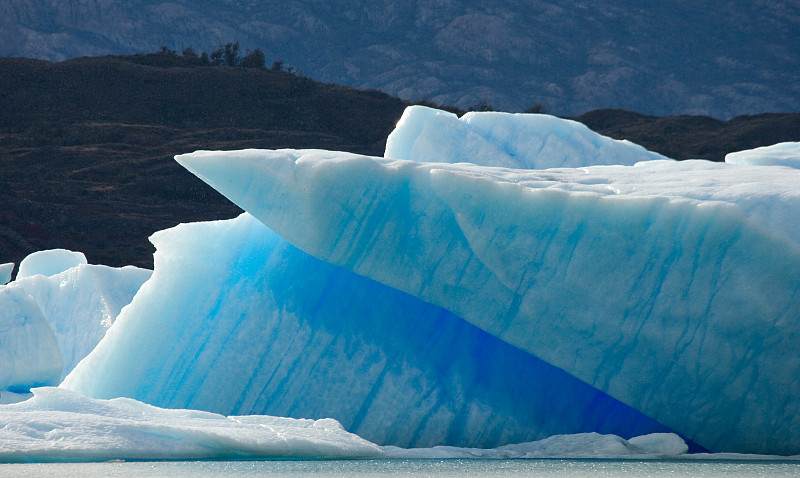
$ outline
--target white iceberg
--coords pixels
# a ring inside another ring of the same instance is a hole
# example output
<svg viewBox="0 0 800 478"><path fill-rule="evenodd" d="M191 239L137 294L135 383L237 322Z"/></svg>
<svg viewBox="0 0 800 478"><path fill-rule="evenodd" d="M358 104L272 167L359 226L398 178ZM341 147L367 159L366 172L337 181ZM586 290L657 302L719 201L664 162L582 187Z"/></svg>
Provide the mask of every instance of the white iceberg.
<svg viewBox="0 0 800 478"><path fill-rule="evenodd" d="M0 265L0 285L3 285L11 281L12 275L13 270L15 265L14 263L4 263Z"/></svg>
<svg viewBox="0 0 800 478"><path fill-rule="evenodd" d="M63 357L64 368L61 378L67 375L97 344L101 340L124 306L130 302L143 283L150 278L152 271L131 266L116 268L101 265L79 264L54 275L48 276L39 274L18 278L9 284L25 290L36 302L56 338Z"/></svg>
<svg viewBox="0 0 800 478"><path fill-rule="evenodd" d="M92 351L68 375L61 387L97 398L124 396L161 407L203 409L225 415L271 415L336 419L346 429L376 443L427 448L412 450L387 447L373 456L596 457L678 457L694 444L716 451L789 455L800 453L800 354L800 170L665 159L626 143L603 138L571 122L533 115L472 114L460 119L422 108L412 108L390 138L386 155L420 162L314 150L198 152L175 159L249 212L233 220L181 225L155 234L155 271ZM130 400L93 402L64 391L37 391L29 412L45 412L52 397L64 411L128 406L138 414L146 406ZM38 286L23 295L21 284L48 279L36 274L8 285L47 318L49 287ZM94 442L93 433L60 420L67 449ZM123 437L117 456L93 450L87 456L117 458L140 445ZM48 428L29 415L16 420L24 434ZM213 456L230 457L243 445L225 440ZM89 414L83 422L104 424L106 419ZM168 436L196 436L182 427ZM49 279L86 268L80 264ZM209 417L183 410L188 419ZM485 165L551 169L520 170ZM173 423L158 411L156 421Z"/></svg>
<svg viewBox="0 0 800 478"><path fill-rule="evenodd" d="M784 166L797 169L800 169L800 142L782 142L774 145L730 153L726 155L725 162L731 164L737 164L763 166Z"/></svg>
<svg viewBox="0 0 800 478"><path fill-rule="evenodd" d="M8 286L0 286L0 391L25 392L34 387L45 385L57 385L60 381L63 363L57 341L41 311L31 296L21 288Z"/></svg>
<svg viewBox="0 0 800 478"><path fill-rule="evenodd" d="M84 254L80 252L71 251L64 249L52 249L34 252L23 259L20 263L17 279L28 277L36 275L51 276L58 274L78 265L87 264L87 260Z"/></svg>
<svg viewBox="0 0 800 478"><path fill-rule="evenodd" d="M540 459L544 458L597 459L623 458L628 459L659 459L684 457L688 450L686 443L677 435L670 433L656 433L631 438L627 440L615 435L607 435L595 433L580 433L568 435L556 435L539 441L507 445L491 449L484 449L442 446L407 449L389 446L383 448L387 458L466 459L474 458L491 459Z"/></svg>
<svg viewBox="0 0 800 478"><path fill-rule="evenodd" d="M497 112L469 112L459 118L455 114L423 106L412 106L407 108L394 130L388 137L384 157L422 162L444 162L448 163L469 162L485 166L496 166L527 169L539 169L613 164L630 165L643 161L669 159L631 142L616 140L598 134L581 123L543 114L516 114Z"/></svg>
<svg viewBox="0 0 800 478"><path fill-rule="evenodd" d="M60 388L39 388L33 390L33 398L21 403L0 406L0 462L79 462L117 460L195 460L199 459L328 458L374 458L385 455L379 447L343 430L340 424L333 419L301 420L263 416L223 416L201 411L161 409L129 399L93 400Z"/></svg>
<svg viewBox="0 0 800 478"><path fill-rule="evenodd" d="M1 338L0 354L9 357L1 362L0 375L8 377L0 382L0 390L25 391L34 386L58 385L66 374L97 345L124 306L130 302L138 289L152 275L150 271L129 266L120 268L86 264L84 254L61 250L49 250L32 253L22 261L17 279L0 287L0 326L10 331Z"/></svg>

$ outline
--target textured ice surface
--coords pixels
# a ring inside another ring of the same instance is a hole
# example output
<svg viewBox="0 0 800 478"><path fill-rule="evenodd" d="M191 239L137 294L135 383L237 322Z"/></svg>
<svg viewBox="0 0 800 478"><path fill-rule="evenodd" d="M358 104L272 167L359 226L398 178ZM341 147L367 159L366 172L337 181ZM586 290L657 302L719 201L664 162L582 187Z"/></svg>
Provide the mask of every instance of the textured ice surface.
<svg viewBox="0 0 800 478"><path fill-rule="evenodd" d="M37 275L52 276L79 265L88 263L83 253L71 251L63 249L52 249L35 252L29 255L21 261L16 279Z"/></svg>
<svg viewBox="0 0 800 478"><path fill-rule="evenodd" d="M6 287L24 290L32 299L39 314L45 319L56 339L62 356L63 366L62 379L84 357L92 350L104 335L124 306L130 302L139 288L151 275L151 271L130 266L118 268L80 263L63 271L45 275L38 273L26 276L22 275ZM54 257L45 253L52 251L42 251L33 254L24 260L23 265L31 257ZM78 256L57 253L58 258L73 258ZM46 267L51 273L62 267ZM67 266L70 261L65 260L58 262L62 266ZM0 311L4 302L0 298ZM52 266L56 261L47 264Z"/></svg>
<svg viewBox="0 0 800 478"><path fill-rule="evenodd" d="M460 118L451 113L422 106L411 106L406 109L395 129L388 137L385 158L412 160L420 162L444 162L448 163L469 162L481 165L533 169L613 164L631 165L637 162L666 158L627 141L621 141L602 136L580 123L543 114L515 114L496 112L468 112Z"/></svg>
<svg viewBox="0 0 800 478"><path fill-rule="evenodd" d="M263 416L224 416L200 411L160 409L130 399L94 400L60 388L33 389L34 397L22 403L0 406L0 462L72 462L103 461L115 459L150 460L290 458L371 458L384 456L379 447L343 430L340 424L333 419L301 420Z"/></svg>
<svg viewBox="0 0 800 478"><path fill-rule="evenodd" d="M554 434L599 431L629 437L668 429L567 374L503 342L445 310L312 257L290 245L246 213L235 220L187 224L155 234L151 239L156 246L154 273L97 347L67 378L62 386L96 398L126 396L161 407L202 409L224 414L260 414L312 418L332 417L340 421L346 429L376 443L409 446L454 445L488 447L543 438Z"/></svg>
<svg viewBox="0 0 800 478"><path fill-rule="evenodd" d="M753 149L730 153L726 155L725 160L727 163L736 164L770 166L783 166L800 169L800 142L785 142L773 145Z"/></svg>
<svg viewBox="0 0 800 478"><path fill-rule="evenodd" d="M15 263L4 263L0 265L0 285L3 285L7 283L11 280L12 274L14 267Z"/></svg>
<svg viewBox="0 0 800 478"><path fill-rule="evenodd" d="M36 386L59 384L63 363L57 341L37 304L22 288L10 286L0 286L0 391L5 390L24 392Z"/></svg>
<svg viewBox="0 0 800 478"><path fill-rule="evenodd" d="M800 246L800 171L782 168L751 167L704 162L649 161L635 165L523 171L455 164L424 164L321 151L200 152L176 157L178 161L293 244L316 257L439 305L503 340L549 362L665 424L712 450L793 454L800 452L800 354Z"/></svg>
<svg viewBox="0 0 800 478"><path fill-rule="evenodd" d="M667 433L660 433L634 437L628 440L614 435L604 435L596 433L583 433L568 435L558 435L534 442L507 445L491 449L464 448L445 446L426 448L407 449L389 446L383 448L387 458L467 459L474 458L509 459L544 458L601 458L606 459L615 458L636 459L669 458L684 457L689 448L678 435Z"/></svg>

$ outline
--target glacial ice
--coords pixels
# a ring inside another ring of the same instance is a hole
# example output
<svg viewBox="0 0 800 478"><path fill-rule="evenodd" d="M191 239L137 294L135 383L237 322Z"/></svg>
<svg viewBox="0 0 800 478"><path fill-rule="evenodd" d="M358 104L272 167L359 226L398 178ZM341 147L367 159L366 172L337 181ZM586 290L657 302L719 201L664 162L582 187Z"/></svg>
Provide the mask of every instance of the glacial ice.
<svg viewBox="0 0 800 478"><path fill-rule="evenodd" d="M15 264L13 263L4 263L0 265L0 285L4 285L11 281L13 269Z"/></svg>
<svg viewBox="0 0 800 478"><path fill-rule="evenodd" d="M102 342L66 379L61 386L98 399L125 396L161 407L201 409L223 414L262 414L304 418L334 417L349 431L375 443L417 447L444 444L483 448L544 438L556 434L595 431L629 437L670 430L569 375L505 343L440 308L311 257L287 243L247 213L234 220L186 224L156 234L150 239L156 247L154 274L119 317Z"/></svg>
<svg viewBox="0 0 800 478"><path fill-rule="evenodd" d="M12 356L16 357L14 365L1 361L4 370L13 370L16 378L13 384L0 381L0 389L26 390L32 386L58 385L66 374L97 345L123 307L130 302L138 289L151 276L151 271L130 266L119 268L86 264L84 254L61 250L36 251L21 262L20 273L14 281L0 287L0 308L3 312L0 320L10 327L13 322L18 331L25 330L26 341L15 341L7 337L0 354L13 349ZM47 369L46 380L40 373ZM27 324L20 330L20 324Z"/></svg>
<svg viewBox="0 0 800 478"><path fill-rule="evenodd" d="M740 151L727 154L725 158L725 162L731 164L739 164L761 166L784 166L797 169L800 169L800 142L785 142L769 146L761 147L749 150Z"/></svg>
<svg viewBox="0 0 800 478"><path fill-rule="evenodd" d="M525 171L462 164L418 163L322 151L195 152L175 159L292 244L311 255L444 308L497 337L556 366L712 450L788 454L800 452L800 385L795 378L800 367L800 291L800 187L800 171L693 161L650 161L631 166L605 166Z"/></svg>
<svg viewBox="0 0 800 478"><path fill-rule="evenodd" d="M57 341L41 311L32 298L21 288L0 285L0 390L23 392L37 386L59 383L63 364Z"/></svg>
<svg viewBox="0 0 800 478"><path fill-rule="evenodd" d="M469 162L485 166L495 166L526 169L541 169L559 167L579 167L595 165L632 165L640 161L663 160L667 158L628 141L615 140L596 133L581 123L543 114L515 114L499 112L468 112L460 118L452 113L418 105L408 107L392 133L388 136L384 157L422 162L444 162L448 163Z"/></svg>
<svg viewBox="0 0 800 478"><path fill-rule="evenodd" d="M51 276L58 274L78 265L87 264L87 260L84 254L80 252L71 251L64 249L51 249L34 252L23 259L20 264L17 277L19 279L36 275Z"/></svg>
<svg viewBox="0 0 800 478"><path fill-rule="evenodd" d="M84 462L116 460L272 459L389 458L480 458L503 459L540 458L616 458L639 459L684 457L687 450L685 442L675 434L659 433L624 439L617 436L592 433L553 436L539 441L506 445L492 449L462 448L443 446L409 449L392 446L380 447L344 430L340 423L331 419L296 419L265 416L227 416L201 411L157 408L125 397L107 400L89 398L62 388L34 388L32 398L25 402L0 407L0 444L0 463L59 462Z"/></svg>
<svg viewBox="0 0 800 478"><path fill-rule="evenodd" d="M50 387L33 389L33 398L21 403L0 406L0 463L27 462L79 462L119 460L261 459L266 458L373 458L385 455L379 447L345 431L337 421L329 419L301 420L263 416L223 416L206 412L187 410L166 410L125 398L109 400L94 400L64 389Z"/></svg>
<svg viewBox="0 0 800 478"><path fill-rule="evenodd" d="M657 433L634 437L626 440L614 435L605 435L592 432L567 435L555 435L539 441L506 445L491 449L482 449L446 446L438 446L430 448L414 448L408 449L391 446L383 447L386 458L468 459L480 458L501 459L526 459L559 458L585 459L592 458L659 459L685 457L689 446L678 436L671 433Z"/></svg>
<svg viewBox="0 0 800 478"><path fill-rule="evenodd" d="M175 159L249 212L233 220L181 225L155 234L155 272L136 272L116 302L115 323L57 389L34 389L35 397L24 404L0 407L0 422L15 424L0 431L0 441L21 444L0 461L220 457L312 456L375 456L420 457L630 457L681 456L688 446L675 432L712 451L790 455L800 453L800 286L800 170L665 159L631 144L601 137L572 122L536 115L470 114L462 120L421 107L410 108L387 143L386 159L317 150L198 152ZM117 282L121 274L83 280L95 266L83 265L43 275L32 273L0 289L0 308L13 304L11 348L50 337L57 341L23 350L35 361L39 352L52 354L38 372L59 380L47 367L61 359L59 341L77 341L78 333L55 334L45 323L70 300L58 284L75 282L82 291ZM284 424L323 423L356 447L342 453L340 438L301 435L281 449L271 437L254 445L251 424L283 433L272 419ZM223 417L242 414L335 419L347 430L375 443L429 448L376 447L346 434L338 424L263 417ZM13 354L0 357L0 372L17 369ZM119 432L103 445L100 434L110 428ZM185 448L173 448L165 437L186 440ZM332 445L324 452L307 452L321 441ZM222 415L151 407L196 408ZM97 317L72 329L96 327ZM85 306L98 311L106 299Z"/></svg>

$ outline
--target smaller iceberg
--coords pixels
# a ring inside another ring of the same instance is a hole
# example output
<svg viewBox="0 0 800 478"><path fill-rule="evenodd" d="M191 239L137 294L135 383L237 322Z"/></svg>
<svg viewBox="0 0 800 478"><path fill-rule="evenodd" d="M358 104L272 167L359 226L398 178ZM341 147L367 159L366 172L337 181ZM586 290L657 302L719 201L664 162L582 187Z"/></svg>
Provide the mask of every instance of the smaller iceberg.
<svg viewBox="0 0 800 478"><path fill-rule="evenodd" d="M459 118L455 114L422 106L411 106L406 109L395 129L388 137L384 157L422 162L434 162L451 163L468 162L483 166L495 166L522 169L543 169L561 167L575 168L596 165L631 165L643 161L669 159L630 142L617 140L598 134L579 122L542 114L516 114L497 112L469 112Z"/></svg>
<svg viewBox="0 0 800 478"><path fill-rule="evenodd" d="M124 306L128 304L144 282L150 278L152 271L130 266L119 268L87 264L83 253L59 249L35 252L22 260L16 280L0 286L0 390L27 392L31 387L57 385L101 340Z"/></svg>
<svg viewBox="0 0 800 478"><path fill-rule="evenodd" d="M11 281L13 269L15 264L13 263L4 263L0 265L0 285L4 285Z"/></svg>
<svg viewBox="0 0 800 478"><path fill-rule="evenodd" d="M53 249L35 252L27 256L20 264L17 279L34 276L34 275L53 276L79 265L88 264L87 259L83 253L71 251L64 249Z"/></svg>
<svg viewBox="0 0 800 478"><path fill-rule="evenodd" d="M407 449L389 446L384 448L387 458L464 459L474 458L491 459L531 459L552 458L597 459L625 458L630 459L659 459L680 457L688 452L688 446L684 440L674 433L655 433L631 438L627 440L612 434L601 434L592 432L566 435L556 435L538 441L507 445L491 449L465 448L446 446L439 446L428 448Z"/></svg>
<svg viewBox="0 0 800 478"><path fill-rule="evenodd" d="M0 406L0 444L0 463L19 462L87 462L117 459L130 460L246 459L267 458L374 458L385 455L379 447L348 432L334 419L315 420L282 418L266 416L225 416L201 411L161 409L130 399L94 400L64 389L48 387L33 389L33 398L21 403Z"/></svg>
<svg viewBox="0 0 800 478"><path fill-rule="evenodd" d="M797 169L800 169L800 142L784 142L769 146L761 147L753 149L729 153L725 158L725 163L757 166L784 166Z"/></svg>
<svg viewBox="0 0 800 478"><path fill-rule="evenodd" d="M33 299L23 290L19 288L0 286L0 348L0 389L15 392L24 392L33 387L49 384L57 384L60 380L63 363L61 354L55 337L41 311Z"/></svg>

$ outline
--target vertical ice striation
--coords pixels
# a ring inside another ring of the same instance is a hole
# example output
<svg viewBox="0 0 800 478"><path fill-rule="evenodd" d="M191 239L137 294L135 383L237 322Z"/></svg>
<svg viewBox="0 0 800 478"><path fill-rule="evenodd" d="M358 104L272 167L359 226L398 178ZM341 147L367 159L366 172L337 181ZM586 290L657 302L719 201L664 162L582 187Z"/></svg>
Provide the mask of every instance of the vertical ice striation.
<svg viewBox="0 0 800 478"><path fill-rule="evenodd" d="M226 414L261 414L313 418L330 417L339 420L346 429L376 443L409 446L454 445L488 447L543 438L554 434L599 431L628 437L669 429L550 365L502 341L441 308L309 256L287 243L247 213L234 220L180 225L151 237L157 248L153 278L145 284L96 349L67 378L62 386L96 398L125 396L163 407L200 409Z"/></svg>
<svg viewBox="0 0 800 478"><path fill-rule="evenodd" d="M293 244L312 255L442 307L508 343L545 360L713 450L789 454L800 453L800 354L800 248L799 243L800 171L695 162L654 161L632 167L608 166L537 171L518 171L469 165L425 164L319 151L247 151L223 153L201 152L176 157L178 161Z"/></svg>

